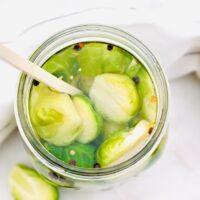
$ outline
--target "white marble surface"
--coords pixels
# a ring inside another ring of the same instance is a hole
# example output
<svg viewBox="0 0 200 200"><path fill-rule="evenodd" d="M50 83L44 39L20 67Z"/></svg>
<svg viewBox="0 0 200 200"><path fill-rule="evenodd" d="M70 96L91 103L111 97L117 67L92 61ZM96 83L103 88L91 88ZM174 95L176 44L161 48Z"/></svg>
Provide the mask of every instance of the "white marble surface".
<svg viewBox="0 0 200 200"><path fill-rule="evenodd" d="M61 190L61 200L67 199L80 200L99 200L103 199L116 200L170 200L189 200L200 200L200 144L200 126L200 81L193 75L191 75L174 81L170 82L172 97L171 106L170 129L169 137L166 149L163 155L159 161L149 169L127 183L104 192L82 192ZM16 130L0 148L0 200L8 200L12 199L9 192L8 177L10 170L16 163L20 163L31 164L23 148L18 131Z"/></svg>

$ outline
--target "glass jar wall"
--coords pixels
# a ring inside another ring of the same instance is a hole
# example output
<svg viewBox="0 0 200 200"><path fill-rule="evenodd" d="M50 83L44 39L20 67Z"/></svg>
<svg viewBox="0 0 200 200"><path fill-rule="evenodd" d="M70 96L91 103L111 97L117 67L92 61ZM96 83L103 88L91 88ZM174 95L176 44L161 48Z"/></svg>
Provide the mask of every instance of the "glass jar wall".
<svg viewBox="0 0 200 200"><path fill-rule="evenodd" d="M15 112L20 133L31 156L35 167L40 173L52 182L58 185L70 188L81 189L93 187L96 188L105 188L134 176L151 164L158 156L163 148L166 139L168 122L167 120L169 99L167 81L162 69L153 54L139 41L131 35L119 29L111 27L99 25L84 25L66 29L56 34L47 40L34 52L30 58L31 61L41 66L53 55L64 48L76 43L85 42L101 42L115 45L124 49L136 57L145 67L151 76L154 83L157 95L158 101L157 116L151 139L148 142L136 155L134 155L129 159L119 164L112 167L97 169L85 169L77 168L64 164L49 153L43 146L36 135L30 121L28 106L29 96L32 83L32 79L24 74L21 75L18 87L18 90L15 107Z"/></svg>

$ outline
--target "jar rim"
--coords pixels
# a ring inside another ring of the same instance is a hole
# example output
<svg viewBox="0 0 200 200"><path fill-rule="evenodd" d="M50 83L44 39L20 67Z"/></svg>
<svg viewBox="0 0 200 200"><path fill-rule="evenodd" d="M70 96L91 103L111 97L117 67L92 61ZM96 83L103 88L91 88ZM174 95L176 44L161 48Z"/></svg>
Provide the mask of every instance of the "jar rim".
<svg viewBox="0 0 200 200"><path fill-rule="evenodd" d="M51 56L58 51L53 48L56 42L62 41L68 37L69 42L72 44L76 43L75 40L71 41L74 33L77 42L78 40L76 37L82 33L86 42L89 39L88 34L93 36L90 41L95 41L96 36L98 35L100 41L105 42L106 38L112 39L115 38L117 45L124 48L130 52L129 46L135 49L130 53L135 55L148 69L151 63L152 68L149 72L154 82L154 85L157 86L157 93L159 101L158 105L160 114L156 120L154 133L152 133L152 137L142 149L129 159L112 167L96 169L89 169L73 167L64 163L56 158L46 150L46 152L42 146L34 137L33 131L30 126L30 120L26 119L27 115L26 111L28 110L26 101L27 103L28 94L25 98L24 91L30 90L30 84L28 86L28 82L32 79L23 73L22 73L19 80L15 102L15 115L20 134L31 152L45 165L61 174L65 175L66 173L80 176L97 177L101 177L126 170L126 169L139 163L146 155L151 153L161 137L162 130L166 127L166 122L168 117L169 105L169 92L167 79L163 70L155 57L147 47L143 45L140 41L130 34L118 28L110 26L89 24L85 25L75 26L61 31L55 34L39 46L30 58L31 61L36 63L41 61L40 66L47 60L47 55L45 58L44 53L51 52ZM63 49L62 44L58 48ZM79 41L83 41L82 37Z"/></svg>

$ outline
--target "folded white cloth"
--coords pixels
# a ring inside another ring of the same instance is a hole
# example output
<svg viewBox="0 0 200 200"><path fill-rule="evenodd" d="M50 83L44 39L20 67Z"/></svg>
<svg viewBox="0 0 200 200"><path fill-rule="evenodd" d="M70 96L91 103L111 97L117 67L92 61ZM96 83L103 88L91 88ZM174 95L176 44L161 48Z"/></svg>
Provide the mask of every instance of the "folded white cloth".
<svg viewBox="0 0 200 200"><path fill-rule="evenodd" d="M149 24L144 23L136 25L126 26L124 28L130 32L142 41L154 54L158 59L161 64L165 70L169 79L172 79L180 77L192 72L200 72L200 55L197 48L199 43L200 48L200 32L199 34L199 38L191 35L182 37L181 32L178 34L173 34L173 27L167 27L157 24ZM185 29L189 28L192 24L185 24ZM193 26L197 26L198 24L194 22Z"/></svg>
<svg viewBox="0 0 200 200"><path fill-rule="evenodd" d="M16 127L16 123L14 117L10 119L9 120L8 124L3 127L0 131L0 142L3 142L9 135Z"/></svg>
<svg viewBox="0 0 200 200"><path fill-rule="evenodd" d="M29 29L14 42L9 44L10 47L27 56L38 44L51 35L69 26L73 25L91 23L99 23L103 24L116 25L121 28L128 31L134 35L144 43L156 56L166 71L169 79L173 79L192 72L196 72L200 71L200 61L198 51L198 46L200 43L200 31L198 22L185 22L184 24L177 21L165 20L168 13L165 10L157 12L154 10L148 13L135 10L124 10L106 9L102 10L94 9L95 10L86 11L80 14L65 16L42 23L37 24ZM5 139L14 128L15 126L13 110L13 105L16 83L19 73L8 65L0 61L0 91L1 95L0 102L0 143ZM96 16L96 18L91 18L91 16Z"/></svg>
<svg viewBox="0 0 200 200"><path fill-rule="evenodd" d="M16 126L16 125L14 117L14 108L13 104L15 91L16 82L18 73L14 70L8 65L0 60L0 66L1 64L0 71L0 91L1 95L0 100L0 143L5 140L7 136L11 133Z"/></svg>

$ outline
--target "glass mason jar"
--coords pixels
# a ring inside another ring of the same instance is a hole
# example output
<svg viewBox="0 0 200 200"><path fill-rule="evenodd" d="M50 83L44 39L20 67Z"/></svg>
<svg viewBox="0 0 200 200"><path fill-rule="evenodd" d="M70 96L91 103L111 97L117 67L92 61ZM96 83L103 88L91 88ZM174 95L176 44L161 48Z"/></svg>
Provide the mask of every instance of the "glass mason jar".
<svg viewBox="0 0 200 200"><path fill-rule="evenodd" d="M162 69L153 54L138 40L128 33L116 28L100 25L83 25L66 29L54 35L39 46L39 48L31 55L30 60L40 66L50 57L57 52L70 45L81 42L87 42L91 41L109 43L120 47L126 50L135 56L146 68L151 76L154 83L158 99L157 117L151 138L140 151L129 159L119 164L112 167L97 169L86 169L74 167L64 163L53 156L45 149L36 135L30 121L29 112L29 96L32 83L32 78L23 73L21 74L18 86L17 95L15 105L15 113L19 130L26 147L32 158L34 166L38 172L48 179L48 180L57 185L76 189L97 188L106 188L136 175L152 163L158 156L163 148L166 140L168 120L167 118L169 107L169 94L167 81Z"/></svg>

